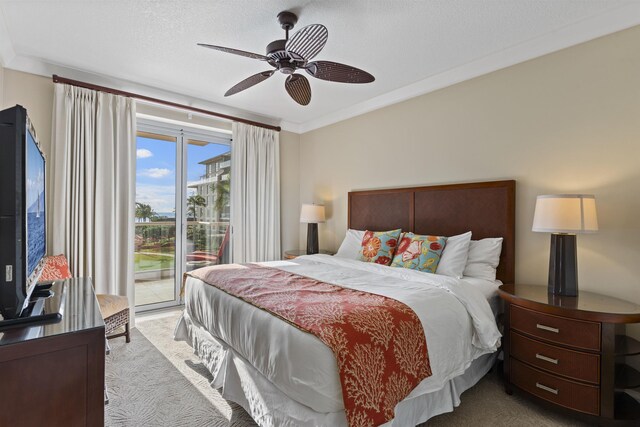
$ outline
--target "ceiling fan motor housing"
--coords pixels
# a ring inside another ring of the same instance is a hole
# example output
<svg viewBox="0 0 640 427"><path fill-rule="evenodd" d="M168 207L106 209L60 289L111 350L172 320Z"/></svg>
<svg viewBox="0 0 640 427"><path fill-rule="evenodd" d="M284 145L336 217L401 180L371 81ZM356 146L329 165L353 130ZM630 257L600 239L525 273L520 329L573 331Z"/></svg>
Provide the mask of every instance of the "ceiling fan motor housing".
<svg viewBox="0 0 640 427"><path fill-rule="evenodd" d="M296 63L285 50L286 41L288 40L282 39L271 42L267 46L266 51L266 55L271 59L270 63L279 70L282 74L293 74L298 67L299 64Z"/></svg>
<svg viewBox="0 0 640 427"><path fill-rule="evenodd" d="M280 40L276 40L268 44L266 48L266 55L270 57L274 57L274 59L277 57L281 57L283 58L287 56L285 52L285 46L286 42L285 38ZM284 55L280 55L281 52Z"/></svg>

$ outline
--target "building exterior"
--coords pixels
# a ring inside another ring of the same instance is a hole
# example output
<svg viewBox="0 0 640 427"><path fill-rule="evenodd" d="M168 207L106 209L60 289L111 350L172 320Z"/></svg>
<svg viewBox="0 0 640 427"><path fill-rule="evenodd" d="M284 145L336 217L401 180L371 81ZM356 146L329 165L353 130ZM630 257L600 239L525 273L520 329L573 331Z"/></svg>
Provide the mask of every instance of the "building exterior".
<svg viewBox="0 0 640 427"><path fill-rule="evenodd" d="M188 184L188 189L195 190L195 195L203 196L207 205L202 207L198 206L195 207L195 219L202 222L228 222L230 217L230 209L228 201L228 193L226 197L227 202L221 211L216 211L216 189L219 188L219 184L226 184L226 191L228 192L230 178L230 166L231 152L225 153L200 162L206 169L205 175L201 176L199 181ZM191 212L188 217L193 217ZM189 195L193 195L191 190Z"/></svg>

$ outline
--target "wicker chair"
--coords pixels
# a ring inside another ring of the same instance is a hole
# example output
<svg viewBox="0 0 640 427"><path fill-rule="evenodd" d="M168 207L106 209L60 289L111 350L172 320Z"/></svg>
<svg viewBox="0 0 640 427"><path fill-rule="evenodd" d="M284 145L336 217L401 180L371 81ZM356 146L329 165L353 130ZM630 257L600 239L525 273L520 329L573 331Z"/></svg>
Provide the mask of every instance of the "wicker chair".
<svg viewBox="0 0 640 427"><path fill-rule="evenodd" d="M107 339L111 339L124 336L126 340L126 344L130 342L130 330L129 328L130 314L128 298L123 296L104 294L96 294L105 324L105 332ZM122 332L114 333L115 331L124 326L124 331Z"/></svg>
<svg viewBox="0 0 640 427"><path fill-rule="evenodd" d="M128 344L130 341L130 330L129 328L130 314L128 298L124 296L105 294L97 294L100 310L105 323L105 334L107 339L111 339L124 336ZM67 258L63 255L52 256L46 257L43 271L40 277L40 282L58 280L62 280L72 278L69 268ZM118 329L124 327L124 332L115 333Z"/></svg>

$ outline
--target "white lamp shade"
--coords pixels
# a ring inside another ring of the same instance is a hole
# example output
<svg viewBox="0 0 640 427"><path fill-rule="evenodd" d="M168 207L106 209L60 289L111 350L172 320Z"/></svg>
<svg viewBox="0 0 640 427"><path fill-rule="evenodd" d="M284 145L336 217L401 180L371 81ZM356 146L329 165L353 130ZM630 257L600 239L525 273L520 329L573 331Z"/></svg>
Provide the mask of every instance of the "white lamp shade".
<svg viewBox="0 0 640 427"><path fill-rule="evenodd" d="M594 195L568 194L560 195L543 195L537 196L532 231L537 232L566 233L590 233L598 231L598 226L595 199Z"/></svg>
<svg viewBox="0 0 640 427"><path fill-rule="evenodd" d="M324 206L320 205L310 204L303 204L301 209L300 220L301 223L321 223L325 222L325 210Z"/></svg>

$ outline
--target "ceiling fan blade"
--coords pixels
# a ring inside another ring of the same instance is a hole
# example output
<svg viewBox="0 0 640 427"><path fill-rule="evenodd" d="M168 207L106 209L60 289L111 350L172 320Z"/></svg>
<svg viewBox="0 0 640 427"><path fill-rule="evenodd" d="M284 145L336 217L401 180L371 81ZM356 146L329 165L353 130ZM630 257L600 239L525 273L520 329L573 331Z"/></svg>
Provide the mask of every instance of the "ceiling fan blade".
<svg viewBox="0 0 640 427"><path fill-rule="evenodd" d="M231 48L213 45L207 44L198 43L197 45L203 47L212 49L224 52L229 53L260 60L268 62L269 58L263 55Z"/></svg>
<svg viewBox="0 0 640 427"><path fill-rule="evenodd" d="M249 88L265 80L274 74L275 70L263 71L265 72L258 73L247 78L238 83L231 88L225 93L224 97L230 96Z"/></svg>
<svg viewBox="0 0 640 427"><path fill-rule="evenodd" d="M317 55L322 50L326 43L328 38L328 30L322 24L313 24L304 27L295 33L292 37L288 39L285 45L285 51L290 55L296 59L308 61Z"/></svg>
<svg viewBox="0 0 640 427"><path fill-rule="evenodd" d="M293 74L288 76L285 82L285 87L287 92L295 101L301 105L309 105L311 98L311 88L307 78L300 74Z"/></svg>
<svg viewBox="0 0 640 427"><path fill-rule="evenodd" d="M308 74L319 79L336 82L349 83L370 83L376 80L374 76L360 69L344 64L328 61L315 61L308 64L305 68Z"/></svg>

